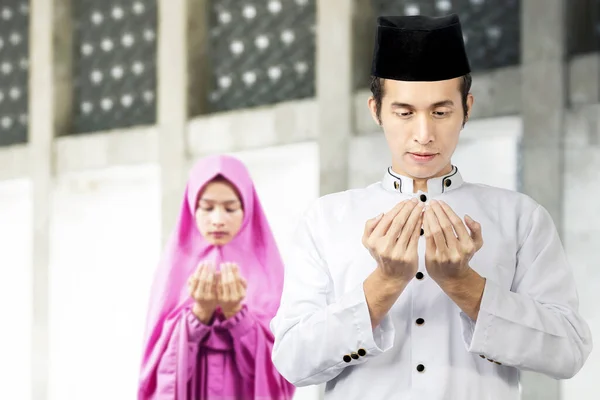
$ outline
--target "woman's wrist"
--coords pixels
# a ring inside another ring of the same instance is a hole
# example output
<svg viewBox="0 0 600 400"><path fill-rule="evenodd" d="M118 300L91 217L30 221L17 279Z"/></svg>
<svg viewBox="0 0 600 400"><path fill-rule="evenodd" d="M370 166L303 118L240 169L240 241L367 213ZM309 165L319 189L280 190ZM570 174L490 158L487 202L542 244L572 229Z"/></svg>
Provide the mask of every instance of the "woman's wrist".
<svg viewBox="0 0 600 400"><path fill-rule="evenodd" d="M206 325L208 325L210 322L214 313L214 310L206 310L204 309L196 303L195 303L192 309L192 312L196 317L199 321Z"/></svg>
<svg viewBox="0 0 600 400"><path fill-rule="evenodd" d="M229 319L233 317L239 313L242 309L242 304L240 304L233 309L223 310L223 314L226 319Z"/></svg>

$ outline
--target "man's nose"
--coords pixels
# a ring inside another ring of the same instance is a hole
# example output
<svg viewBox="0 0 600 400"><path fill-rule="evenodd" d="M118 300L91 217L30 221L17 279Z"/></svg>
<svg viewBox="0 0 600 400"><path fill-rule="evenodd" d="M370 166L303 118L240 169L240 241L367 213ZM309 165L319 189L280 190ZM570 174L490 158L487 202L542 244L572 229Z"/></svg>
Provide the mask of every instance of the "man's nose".
<svg viewBox="0 0 600 400"><path fill-rule="evenodd" d="M434 141L433 131L434 133L433 123L427 114L417 115L416 122L414 133L414 140L418 143L422 145L426 145Z"/></svg>

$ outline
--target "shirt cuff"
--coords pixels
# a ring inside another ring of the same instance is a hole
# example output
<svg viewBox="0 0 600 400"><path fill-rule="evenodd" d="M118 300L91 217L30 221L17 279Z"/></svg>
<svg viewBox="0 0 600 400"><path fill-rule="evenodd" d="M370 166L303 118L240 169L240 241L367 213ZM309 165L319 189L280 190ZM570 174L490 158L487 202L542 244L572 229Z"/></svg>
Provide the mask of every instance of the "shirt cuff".
<svg viewBox="0 0 600 400"><path fill-rule="evenodd" d="M487 357L489 336L495 316L492 312L496 306L499 290L499 286L487 278L478 314L477 321L473 321L470 317L463 312L460 313L463 337L464 342L466 346L467 351Z"/></svg>
<svg viewBox="0 0 600 400"><path fill-rule="evenodd" d="M246 334L254 327L255 321L250 314L250 312L247 307L247 305L243 305L241 310L236 314L230 318L221 322L221 326L226 329L230 332L233 338L238 338L243 336Z"/></svg>
<svg viewBox="0 0 600 400"><path fill-rule="evenodd" d="M186 316L188 331L188 338L191 343L197 344L205 338L210 332L212 328L208 325L203 324L194 314L189 308L186 312Z"/></svg>
<svg viewBox="0 0 600 400"><path fill-rule="evenodd" d="M371 319L362 282L358 287L346 294L344 300L353 312L353 320L355 328L358 334L357 337L359 339L355 349L348 349L350 353L357 353L361 358L380 354L392 348L395 336L395 330L390 316L386 314L378 326L374 329L372 328Z"/></svg>

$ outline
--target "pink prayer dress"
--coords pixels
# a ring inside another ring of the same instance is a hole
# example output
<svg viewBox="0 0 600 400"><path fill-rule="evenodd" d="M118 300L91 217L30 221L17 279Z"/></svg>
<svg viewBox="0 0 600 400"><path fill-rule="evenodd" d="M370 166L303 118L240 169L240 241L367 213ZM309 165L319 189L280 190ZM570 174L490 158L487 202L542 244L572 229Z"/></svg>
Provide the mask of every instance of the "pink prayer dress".
<svg viewBox="0 0 600 400"><path fill-rule="evenodd" d="M230 156L212 156L198 162L191 170L177 226L170 239L155 275L151 292L137 400L291 400L296 388L278 373L271 360L271 352L274 340L268 326L279 306L283 283L283 264L277 247L248 171L240 161ZM191 311L193 301L188 292L186 281L202 260L211 260L217 266L222 262L236 262L248 283L247 292L242 311L227 320L218 309L207 326L200 322ZM225 177L239 190L244 209L244 217L240 231L230 243L222 246L214 246L205 241L195 225L194 216L198 195L204 186L218 175Z"/></svg>

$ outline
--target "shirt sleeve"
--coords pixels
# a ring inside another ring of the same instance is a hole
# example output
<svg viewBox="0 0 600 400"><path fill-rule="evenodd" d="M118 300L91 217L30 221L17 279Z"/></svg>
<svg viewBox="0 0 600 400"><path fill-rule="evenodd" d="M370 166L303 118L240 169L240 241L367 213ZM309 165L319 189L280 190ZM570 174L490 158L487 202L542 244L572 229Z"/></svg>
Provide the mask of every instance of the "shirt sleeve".
<svg viewBox="0 0 600 400"><path fill-rule="evenodd" d="M186 309L185 313L186 323L188 330L188 336L190 345L199 346L200 342L211 332L211 326L203 323L198 319L190 309Z"/></svg>
<svg viewBox="0 0 600 400"><path fill-rule="evenodd" d="M472 321L466 314L461 314L464 338L468 351L476 353L500 364L541 373L556 379L567 379L572 377L582 368L592 349L592 339L590 329L578 311L578 295L573 274L551 216L542 206L538 206L533 212L529 226L517 256L517 267L511 290L505 290L488 278L486 282L477 321Z"/></svg>
<svg viewBox="0 0 600 400"><path fill-rule="evenodd" d="M281 304L278 313L270 324L275 337L272 359L281 374L296 386L304 386L324 383L336 377L347 367L362 364L393 347L395 332L390 317L386 316L376 328L372 329L370 316L362 284L336 298L333 298L333 284L319 247L319 239L309 219L306 215L302 220L292 241L292 245L286 261L284 286Z"/></svg>
<svg viewBox="0 0 600 400"><path fill-rule="evenodd" d="M156 398L175 398L175 394L177 390L177 383L180 381L188 382L192 377L195 370L196 359L201 342L207 337L211 330L211 327L201 323L190 310L186 308L182 312L176 327L168 341L167 347L158 364L157 375ZM180 365L185 365L185 377L180 370ZM183 336L181 330L185 330ZM186 339L182 343L182 337Z"/></svg>

